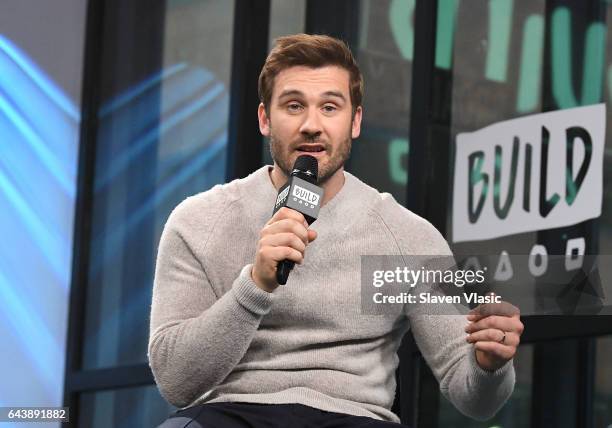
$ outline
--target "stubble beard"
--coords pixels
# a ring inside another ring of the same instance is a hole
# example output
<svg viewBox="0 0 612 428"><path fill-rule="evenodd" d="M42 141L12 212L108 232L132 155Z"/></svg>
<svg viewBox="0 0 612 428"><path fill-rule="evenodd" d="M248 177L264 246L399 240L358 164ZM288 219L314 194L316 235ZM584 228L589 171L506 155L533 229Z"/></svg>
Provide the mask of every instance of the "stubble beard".
<svg viewBox="0 0 612 428"><path fill-rule="evenodd" d="M328 158L326 162L318 165L318 175L317 184L322 185L339 170L343 166L350 156L352 141L349 131L341 144L330 154L328 144L324 144L327 151ZM290 164L289 147L289 143L280 141L274 134L272 127L270 127L270 134L269 141L271 157L275 163L288 178L293 170L293 165ZM309 139L305 137L302 142L311 144L319 142L317 139Z"/></svg>

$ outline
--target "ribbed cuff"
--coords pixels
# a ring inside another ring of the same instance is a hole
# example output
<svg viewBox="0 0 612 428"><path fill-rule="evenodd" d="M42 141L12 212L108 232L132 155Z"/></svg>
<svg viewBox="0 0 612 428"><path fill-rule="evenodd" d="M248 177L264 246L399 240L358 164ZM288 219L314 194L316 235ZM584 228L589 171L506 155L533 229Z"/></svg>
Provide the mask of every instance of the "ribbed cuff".
<svg viewBox="0 0 612 428"><path fill-rule="evenodd" d="M270 312L274 298L273 294L260 289L254 282L251 276L252 264L247 264L241 271L238 277L234 282L232 286L232 291L236 299L240 305L257 315L265 315Z"/></svg>
<svg viewBox="0 0 612 428"><path fill-rule="evenodd" d="M489 371L482 368L478 363L476 356L476 349L470 349L469 354L470 364L472 369L471 372L472 377L475 383L480 384L501 382L507 375L509 371L513 369L513 359L511 359L502 366L494 371Z"/></svg>

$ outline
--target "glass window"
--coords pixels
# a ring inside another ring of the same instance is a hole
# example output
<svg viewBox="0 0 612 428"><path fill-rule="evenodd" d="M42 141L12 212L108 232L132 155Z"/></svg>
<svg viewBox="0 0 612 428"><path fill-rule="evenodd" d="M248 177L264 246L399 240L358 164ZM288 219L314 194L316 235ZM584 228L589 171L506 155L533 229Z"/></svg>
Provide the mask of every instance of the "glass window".
<svg viewBox="0 0 612 428"><path fill-rule="evenodd" d="M116 427L114 428L152 427L157 426L169 417L176 409L168 404L160 395L155 385L146 387L130 388L116 390L86 393L82 394L80 400L80 410L77 425L82 427L99 428Z"/></svg>
<svg viewBox="0 0 612 428"><path fill-rule="evenodd" d="M483 422L472 419L461 414L447 399L440 395L440 400L439 421L438 426L448 428L477 428L500 427L530 427L531 414L532 386L533 345L521 345L514 359L514 364L516 376L516 381L514 391L502 409L490 420Z"/></svg>
<svg viewBox="0 0 612 428"><path fill-rule="evenodd" d="M449 185L436 184L437 189L448 189L447 236L455 255L481 255L491 257L486 263L494 269L507 269L507 276L496 271L493 289L503 296L514 293L524 314L568 313L577 306L576 298L561 289L576 277L576 268L563 267L562 271L552 268L554 262L564 262L558 255L606 253L608 212L606 184L610 175L606 163L610 155L604 155L604 193L577 184L578 176L586 171L595 184L602 164L587 163L588 144L576 143L576 156L566 157L570 150L564 135L571 124L550 128L549 133L544 126L510 125L507 121L545 112L561 113L567 109L600 103L607 96L602 92L605 32L603 8L595 5L601 2L525 1L479 1L439 0L436 49L437 75L446 72L447 78L434 87L449 87L450 101L438 94L440 105L450 104L450 121L447 125L450 156ZM486 141L465 135L506 121L506 132L490 132ZM595 212L603 196L604 202L600 220L578 214L583 220L570 221L577 212ZM572 187L582 200L575 204L570 196ZM537 255L534 265L528 265L526 255ZM518 283L522 285L511 290L502 286ZM602 272L606 286L611 272ZM463 233L462 226L470 227L470 235ZM538 227L530 227L531 220L538 221ZM506 256L510 257L508 265L502 264ZM593 299L595 311L599 302Z"/></svg>
<svg viewBox="0 0 612 428"><path fill-rule="evenodd" d="M409 133L414 31L412 20L415 5L415 1L382 1L360 0L358 9L360 15L358 41L353 51L364 78L365 88L361 136L353 142L347 169L361 180L382 192L390 192L400 204L405 204L408 178Z"/></svg>
<svg viewBox="0 0 612 428"><path fill-rule="evenodd" d="M445 73L452 86L449 101L442 99L442 103L450 102L450 146L453 153L457 135L463 132L472 132L498 122L542 111L542 83L544 51L544 19L546 2L542 0L513 2L441 0L438 16L436 66L439 73ZM453 252L460 254L500 254L503 249L510 254L527 254L538 238L536 233L525 233L488 240L454 243ZM452 242L452 205L448 204L448 239ZM450 173L449 201L455 184ZM454 171L454 159L451 155L450 170Z"/></svg>
<svg viewBox="0 0 612 428"><path fill-rule="evenodd" d="M75 202L77 183L79 136L86 14L89 1L65 0L54 2L36 2L17 0L0 1L0 234L3 242L0 246L0 336L3 342L0 357L0 402L4 406L24 405L57 406L62 402L63 379L66 357L67 313L69 306Z"/></svg>
<svg viewBox="0 0 612 428"><path fill-rule="evenodd" d="M270 0L270 7L269 42L269 47L271 50L275 38L286 35L301 33L305 32L305 24L306 4L306 0Z"/></svg>
<svg viewBox="0 0 612 428"><path fill-rule="evenodd" d="M602 59L605 63L598 65L603 68L593 70L599 73L598 81L602 84L597 88L606 104L606 138L604 151L603 184L603 198L601 218L599 224L599 253L608 255L612 253L612 131L612 86L612 32L609 25L612 21L612 5L608 2L600 2L605 5L605 17L606 29L603 30L606 38L605 45L605 51ZM606 282L612 282L612 273L608 268L604 277ZM585 67L593 68L599 64L593 64L586 64ZM605 24L600 23L594 23L600 27ZM594 62L595 58L590 61ZM595 26L592 28L599 28Z"/></svg>
<svg viewBox="0 0 612 428"><path fill-rule="evenodd" d="M88 285L83 366L88 369L146 362L150 307L156 252L162 229L172 209L185 198L225 181L227 130L234 2L185 1L174 0L159 4L161 11L144 14L147 25L164 27L160 37L141 35L132 28L119 28L118 38L133 41L109 47L103 67L109 75L99 113L99 130L97 143L91 253ZM116 59L129 56L129 67Z"/></svg>
<svg viewBox="0 0 612 428"><path fill-rule="evenodd" d="M305 32L305 24L306 4L306 0L271 0L270 4L269 45L268 52L273 48L275 39L282 36L301 33ZM262 136L263 141L262 148L263 154L262 156L263 164L272 166L273 162L270 151L268 139Z"/></svg>

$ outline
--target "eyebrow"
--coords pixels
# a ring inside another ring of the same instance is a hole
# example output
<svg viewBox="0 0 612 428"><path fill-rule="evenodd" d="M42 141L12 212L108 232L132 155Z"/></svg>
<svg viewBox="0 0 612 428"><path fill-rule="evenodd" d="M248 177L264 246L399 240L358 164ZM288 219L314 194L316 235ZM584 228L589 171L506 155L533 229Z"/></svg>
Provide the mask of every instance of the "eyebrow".
<svg viewBox="0 0 612 428"><path fill-rule="evenodd" d="M279 96L279 99L285 98L291 96L298 96L303 97L304 93L301 91L293 89L294 90L286 90L282 92ZM345 97L341 92L331 90L333 91L327 91L322 94L323 97L335 97L339 98L343 101L346 102L346 98Z"/></svg>

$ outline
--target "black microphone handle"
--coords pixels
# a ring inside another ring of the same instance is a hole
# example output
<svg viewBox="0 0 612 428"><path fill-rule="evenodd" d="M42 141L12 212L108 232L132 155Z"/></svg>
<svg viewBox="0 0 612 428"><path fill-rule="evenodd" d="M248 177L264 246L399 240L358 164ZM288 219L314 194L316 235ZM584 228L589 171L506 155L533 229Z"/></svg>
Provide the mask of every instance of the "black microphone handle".
<svg viewBox="0 0 612 428"><path fill-rule="evenodd" d="M289 274L293 268L295 264L293 261L285 259L277 264L276 278L279 285L285 285L287 281Z"/></svg>
<svg viewBox="0 0 612 428"><path fill-rule="evenodd" d="M286 259L278 263L277 268L276 275L277 283L281 285L285 285L288 279L288 277L291 271L295 266L295 262L290 260ZM303 214L308 225L312 224L315 220L315 218L308 216L310 215Z"/></svg>

